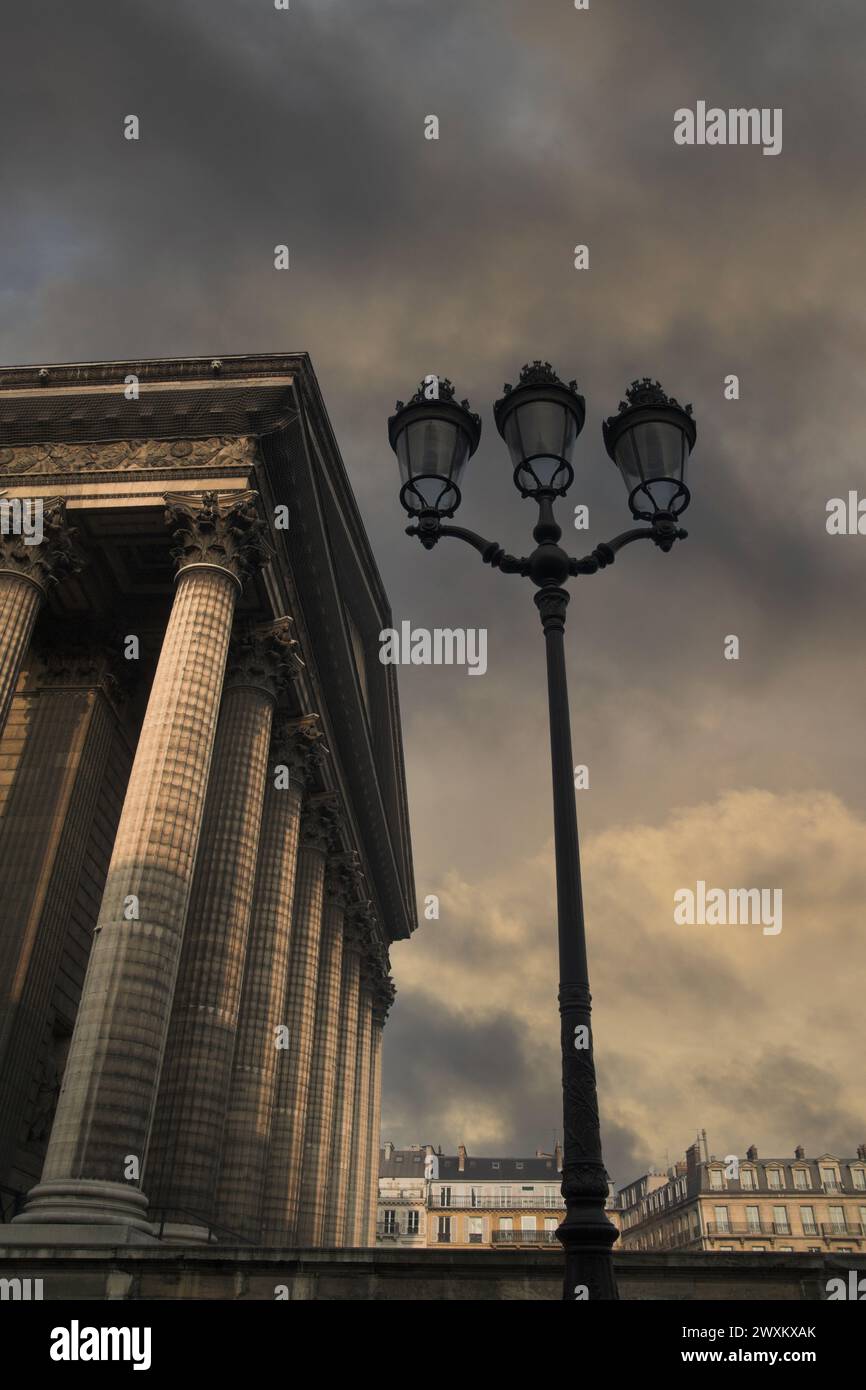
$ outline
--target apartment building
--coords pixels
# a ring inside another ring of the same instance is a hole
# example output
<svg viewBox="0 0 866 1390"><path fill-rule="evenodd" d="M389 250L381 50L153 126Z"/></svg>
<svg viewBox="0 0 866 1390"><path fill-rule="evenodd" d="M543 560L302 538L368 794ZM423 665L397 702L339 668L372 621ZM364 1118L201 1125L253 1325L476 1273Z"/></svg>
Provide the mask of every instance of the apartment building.
<svg viewBox="0 0 866 1390"><path fill-rule="evenodd" d="M744 1157L702 1155L696 1142L666 1174L652 1172L618 1191L617 1202L621 1232L620 1249L646 1250L771 1251L815 1253L866 1252L866 1145L858 1146L856 1159L827 1153L809 1159L800 1145L791 1157L761 1159L752 1145Z"/></svg>
<svg viewBox="0 0 866 1390"><path fill-rule="evenodd" d="M405 1246L485 1246L489 1248L548 1248L562 1250L555 1236L565 1210L560 1190L562 1154L558 1143L553 1153L537 1152L532 1158L471 1157L462 1144L455 1155L446 1155L429 1145L400 1150L387 1143L381 1152L377 1244Z"/></svg>

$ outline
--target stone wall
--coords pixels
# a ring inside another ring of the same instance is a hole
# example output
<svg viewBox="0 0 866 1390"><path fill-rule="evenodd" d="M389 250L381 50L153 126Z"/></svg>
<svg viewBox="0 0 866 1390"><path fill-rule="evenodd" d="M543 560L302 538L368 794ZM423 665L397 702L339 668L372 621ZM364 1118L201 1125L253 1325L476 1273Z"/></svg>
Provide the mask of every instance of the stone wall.
<svg viewBox="0 0 866 1390"><path fill-rule="evenodd" d="M561 1259L551 1252L425 1251L375 1250L281 1252L259 1248L152 1246L103 1247L5 1246L0 1235L0 1278L42 1278L46 1300L83 1299L173 1300L178 1299L269 1300L279 1297L297 1300L558 1300L561 1295ZM634 1252L614 1257L622 1300L815 1301L826 1298L826 1281L856 1268L861 1279L866 1273L865 1255L821 1255Z"/></svg>

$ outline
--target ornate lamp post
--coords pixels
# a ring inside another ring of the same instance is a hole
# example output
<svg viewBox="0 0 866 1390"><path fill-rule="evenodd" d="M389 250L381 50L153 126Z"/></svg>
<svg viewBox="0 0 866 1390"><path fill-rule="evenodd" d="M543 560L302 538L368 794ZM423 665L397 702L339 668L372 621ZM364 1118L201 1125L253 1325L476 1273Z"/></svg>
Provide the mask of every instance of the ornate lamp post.
<svg viewBox="0 0 866 1390"><path fill-rule="evenodd" d="M401 468L400 501L414 522L406 529L429 551L444 537L456 537L475 547L484 561L503 572L528 577L537 588L534 598L545 633L553 787L559 949L564 1153L562 1190L567 1212L557 1234L566 1252L564 1299L617 1299L611 1249L618 1233L603 1212L609 1187L602 1157L591 1027L591 1008L585 936L564 645L565 614L570 595L563 586L568 577L593 574L611 564L620 550L636 540L649 539L664 553L687 534L677 523L690 498L685 479L687 461L697 435L691 406L682 407L649 378L631 384L617 414L603 425L604 442L625 481L633 517L650 523L624 532L580 559L569 556L559 544L562 532L554 517L554 500L565 495L574 478L571 457L585 418L585 404L574 381L564 385L548 363L536 361L522 369L517 387L508 386L493 408L497 427L508 448L519 493L539 504L533 553L519 559L472 531L446 523L460 503L459 481L466 463L477 448L482 425L465 400L457 404L450 381L428 377L408 404L399 403L389 422L389 438Z"/></svg>

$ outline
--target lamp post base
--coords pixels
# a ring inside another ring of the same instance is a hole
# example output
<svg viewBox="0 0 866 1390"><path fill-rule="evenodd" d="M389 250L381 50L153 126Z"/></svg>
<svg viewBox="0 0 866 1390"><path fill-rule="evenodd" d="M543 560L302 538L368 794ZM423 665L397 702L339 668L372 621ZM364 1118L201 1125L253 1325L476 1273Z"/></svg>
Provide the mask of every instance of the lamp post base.
<svg viewBox="0 0 866 1390"><path fill-rule="evenodd" d="M584 1208L579 1207L568 1212L556 1234L565 1251L564 1301L578 1301L619 1300L614 1272L611 1247L618 1237L618 1231L598 1210L597 1205L591 1204Z"/></svg>

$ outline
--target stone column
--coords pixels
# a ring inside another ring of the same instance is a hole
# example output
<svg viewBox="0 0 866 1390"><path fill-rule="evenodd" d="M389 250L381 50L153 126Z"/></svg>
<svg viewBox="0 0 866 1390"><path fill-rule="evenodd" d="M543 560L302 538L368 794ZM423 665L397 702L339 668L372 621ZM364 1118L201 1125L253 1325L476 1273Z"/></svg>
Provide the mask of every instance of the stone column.
<svg viewBox="0 0 866 1390"><path fill-rule="evenodd" d="M117 1224L150 1233L141 1181L163 1054L202 817L234 607L245 577L264 557L263 523L256 514L253 493L167 495L167 518L175 529L176 591L121 813L84 987L42 1177L19 1222Z"/></svg>
<svg viewBox="0 0 866 1390"><path fill-rule="evenodd" d="M333 1135L338 1041L343 1024L340 1011L344 917L352 892L352 872L354 857L348 867L344 856L336 856L329 860L325 882L325 898L316 1005L315 1029L301 1175L301 1186L296 1243L300 1247L320 1247L323 1243L325 1212Z"/></svg>
<svg viewBox="0 0 866 1390"><path fill-rule="evenodd" d="M295 1241L302 1158L314 1034L316 995L321 936L325 864L334 829L335 799L327 794L309 798L303 810L294 904L290 961L283 1012L284 1037L278 1053L269 1151L263 1198L263 1240L266 1245L289 1245Z"/></svg>
<svg viewBox="0 0 866 1390"><path fill-rule="evenodd" d="M23 661L28 649L37 617L49 588L68 574L78 572L83 565L74 545L76 531L67 526L65 500L56 498L31 500L42 504L43 541L38 544L27 544L21 535L0 531L0 734L4 727Z"/></svg>
<svg viewBox="0 0 866 1390"><path fill-rule="evenodd" d="M221 1225L249 1239L260 1240L262 1197L267 1163L277 1061L277 1030L283 1023L302 802L306 785L314 774L322 751L318 716L310 715L297 719L277 719L271 744L247 957L240 1004L236 1045L226 1110L222 1163L218 1188L217 1217Z"/></svg>
<svg viewBox="0 0 866 1390"><path fill-rule="evenodd" d="M50 1085L40 1088L40 1100L33 1105L33 1089L44 1051L46 1024L99 798L104 795L105 770L116 751L118 688L108 647L94 631L64 625L64 630L53 633L51 650L42 654L38 682L21 703L27 733L0 827L0 1183L18 1188L17 1159L33 1128L46 1136L52 1113Z"/></svg>
<svg viewBox="0 0 866 1390"><path fill-rule="evenodd" d="M381 1075L383 1031L388 1012L394 997L394 987L387 973L388 965L387 955L383 948L383 975L377 980L372 999L371 1022L370 1093L369 1118L368 1122L370 1143L369 1184L367 1200L367 1226L361 1243L373 1247L376 1242L376 1220L378 1203L381 1114Z"/></svg>
<svg viewBox="0 0 866 1390"><path fill-rule="evenodd" d="M281 619L254 629L241 629L230 646L201 832L144 1181L149 1193L152 1216L162 1221L208 1225L216 1220L216 1192L246 953L274 706L294 667L289 619Z"/></svg>
<svg viewBox="0 0 866 1390"><path fill-rule="evenodd" d="M341 1022L338 1038L334 1116L322 1243L328 1248L342 1248L351 1242L351 1234L346 1223L352 1151L352 1140L357 1053L361 950L364 937L364 922L367 910L366 905L356 905L348 909L344 917L344 943L339 1015Z"/></svg>
<svg viewBox="0 0 866 1390"><path fill-rule="evenodd" d="M363 1245L366 1237L370 1150L369 1137L369 1108L370 1066L372 1031L372 992L374 979L369 955L365 952L362 956L359 997L357 1047L353 1103L352 1142L347 1201L345 1244L353 1248Z"/></svg>

